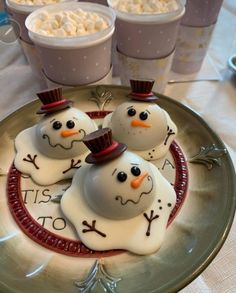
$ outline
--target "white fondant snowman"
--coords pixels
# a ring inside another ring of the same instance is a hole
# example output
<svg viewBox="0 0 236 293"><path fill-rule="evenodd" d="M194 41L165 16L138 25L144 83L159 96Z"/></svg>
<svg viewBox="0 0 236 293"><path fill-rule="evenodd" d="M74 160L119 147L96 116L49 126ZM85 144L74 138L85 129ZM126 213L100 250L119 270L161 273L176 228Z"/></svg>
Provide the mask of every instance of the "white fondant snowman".
<svg viewBox="0 0 236 293"><path fill-rule="evenodd" d="M92 152L85 159L88 164L76 172L73 178L71 186L65 192L61 200L61 208L64 214L75 227L80 239L85 245L91 249L99 251L114 249L124 249L140 255L150 254L158 250L163 240L170 214L176 203L176 195L174 190L170 183L162 176L157 167L134 153L127 151L124 144L112 141L112 136L111 129L106 128L95 131L84 138L84 142Z"/></svg>
<svg viewBox="0 0 236 293"><path fill-rule="evenodd" d="M119 105L114 112L106 116L103 123L103 127L111 127L114 138L118 141L126 144L129 150L133 151L147 160L155 160L164 156L167 152L172 142L177 134L177 128L166 111L161 108L154 102L158 99L151 91L154 81L135 80L131 80L132 93L128 95L131 99Z"/></svg>
<svg viewBox="0 0 236 293"><path fill-rule="evenodd" d="M97 127L95 123L88 115L72 106L72 101L62 98L62 89L58 88L39 93L37 94L43 104L41 108L37 113L44 115L40 121L34 126L24 130L18 134L15 140L16 156L14 162L17 169L23 173L31 176L34 181L40 185L50 185L64 179L72 178L76 170L84 164L84 159L88 152L88 150L82 141L85 136L91 132L95 131Z"/></svg>

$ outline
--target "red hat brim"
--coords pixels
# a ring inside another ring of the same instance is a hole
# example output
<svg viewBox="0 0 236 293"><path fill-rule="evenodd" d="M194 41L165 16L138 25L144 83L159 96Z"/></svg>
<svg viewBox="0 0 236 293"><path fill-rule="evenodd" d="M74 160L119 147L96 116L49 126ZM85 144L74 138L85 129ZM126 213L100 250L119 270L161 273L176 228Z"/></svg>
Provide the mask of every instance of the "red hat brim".
<svg viewBox="0 0 236 293"><path fill-rule="evenodd" d="M55 106L50 107L50 103L49 105L48 103L49 107L47 108L43 108L43 106L35 113L40 114L48 114L52 113L68 108L72 106L73 102L74 101L68 100L64 100L62 104Z"/></svg>
<svg viewBox="0 0 236 293"><path fill-rule="evenodd" d="M114 159L120 156L127 148L126 144L118 143L118 146L113 150L109 153L100 157L95 157L91 152L85 159L85 161L90 164L100 164Z"/></svg>
<svg viewBox="0 0 236 293"><path fill-rule="evenodd" d="M143 96L135 95L131 93L132 94L130 94L127 96L133 100L135 100L144 102L148 102L157 101L159 98L157 96L153 95L147 96Z"/></svg>

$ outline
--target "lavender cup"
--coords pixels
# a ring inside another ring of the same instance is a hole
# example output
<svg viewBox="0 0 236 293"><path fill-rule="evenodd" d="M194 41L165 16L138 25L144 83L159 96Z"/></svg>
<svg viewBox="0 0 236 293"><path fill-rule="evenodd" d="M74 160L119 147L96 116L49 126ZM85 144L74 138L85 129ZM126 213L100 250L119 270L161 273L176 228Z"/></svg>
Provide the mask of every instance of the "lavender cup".
<svg viewBox="0 0 236 293"><path fill-rule="evenodd" d="M29 43L24 41L21 38L19 41L24 54L34 74L39 78L44 80L44 77L42 73L42 66L41 61L39 57L35 47L34 44Z"/></svg>
<svg viewBox="0 0 236 293"><path fill-rule="evenodd" d="M223 0L187 0L186 5L186 11L184 16L181 22L181 24L188 26L192 26L201 27L209 26L215 23L216 23L220 9L222 5Z"/></svg>
<svg viewBox="0 0 236 293"><path fill-rule="evenodd" d="M172 66L172 70L178 73L185 74L190 74L198 72L201 68L203 62L206 55L213 31L223 0L187 0L186 5L186 11L184 16L182 19L179 31L176 45L176 49Z"/></svg>
<svg viewBox="0 0 236 293"><path fill-rule="evenodd" d="M215 25L216 24L211 25L206 27L194 27L181 25L180 28L174 58L172 65L172 70L178 73L185 74L191 74L199 71L200 70L204 59L206 55L211 38Z"/></svg>
<svg viewBox="0 0 236 293"><path fill-rule="evenodd" d="M177 0L178 5L178 9L171 12L158 14L136 14L124 12L117 10L115 6L116 2L115 0L108 0L108 5L114 9L117 17L116 24L116 31L117 47L118 51L130 57L145 59L153 59L165 57L172 53L175 47L178 30L181 19L184 14L185 10L184 6L180 0Z"/></svg>
<svg viewBox="0 0 236 293"><path fill-rule="evenodd" d="M44 73L48 78L56 83L72 86L88 84L95 82L107 75L111 67L111 43L114 30L115 14L111 9L103 5L83 2L64 3L52 5L39 9L27 17L26 22L26 26L29 32L29 36L34 43L38 51L41 60ZM89 35L74 37L56 37L41 35L33 31L31 26L41 12L57 12L65 10L63 9L74 10L79 8L86 11L97 13L106 20L108 24L107 28L98 32Z"/></svg>
<svg viewBox="0 0 236 293"><path fill-rule="evenodd" d="M16 3L10 0L6 0L6 8L8 13L11 17L14 20L19 24L20 28L20 38L25 42L32 44L32 42L28 35L28 31L25 25L25 21L28 15L34 11L42 7L44 7L44 5L24 5ZM72 0L62 0L59 2L74 1Z"/></svg>

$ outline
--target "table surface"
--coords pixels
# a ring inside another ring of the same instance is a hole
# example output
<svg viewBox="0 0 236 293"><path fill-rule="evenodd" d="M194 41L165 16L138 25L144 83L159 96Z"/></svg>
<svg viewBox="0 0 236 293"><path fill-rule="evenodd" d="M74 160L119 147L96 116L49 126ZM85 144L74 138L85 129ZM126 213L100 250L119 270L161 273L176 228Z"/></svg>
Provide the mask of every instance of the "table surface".
<svg viewBox="0 0 236 293"><path fill-rule="evenodd" d="M212 62L219 73L222 79L221 81L204 81L173 84L168 84L164 93L165 94L179 101L198 112L227 145L235 166L236 166L236 76L227 68L227 61L228 57L236 53L236 0L225 0L218 19L213 35L208 52L208 59ZM0 87L1 91L0 106L0 119L5 117L14 110L35 98L34 93L44 88L44 82L39 79L33 74L22 53L20 46L18 42L8 45L0 42ZM230 232L224 245L216 257L203 273L190 284L181 291L181 293L193 293L203 292L236 293L236 223L235 219Z"/></svg>

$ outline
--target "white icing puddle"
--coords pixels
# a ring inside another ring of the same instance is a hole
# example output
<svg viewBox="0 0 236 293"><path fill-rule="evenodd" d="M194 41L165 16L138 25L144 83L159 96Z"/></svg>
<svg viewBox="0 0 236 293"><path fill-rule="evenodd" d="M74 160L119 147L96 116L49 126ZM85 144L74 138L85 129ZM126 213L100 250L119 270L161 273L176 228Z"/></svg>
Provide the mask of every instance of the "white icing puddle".
<svg viewBox="0 0 236 293"><path fill-rule="evenodd" d="M60 208L60 204L52 201L54 199L63 194L64 191L69 187L71 182L70 180L64 181L60 183L48 186L40 186L34 183L30 178L26 176L21 176L21 193L23 202L25 207L33 219L46 229L58 235L75 240L78 239L77 235L73 227L64 216ZM156 161L152 161L158 168L164 177L173 185L174 185L176 177L176 171L174 159L170 151L169 151L165 157Z"/></svg>

